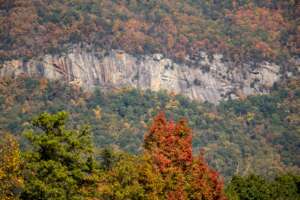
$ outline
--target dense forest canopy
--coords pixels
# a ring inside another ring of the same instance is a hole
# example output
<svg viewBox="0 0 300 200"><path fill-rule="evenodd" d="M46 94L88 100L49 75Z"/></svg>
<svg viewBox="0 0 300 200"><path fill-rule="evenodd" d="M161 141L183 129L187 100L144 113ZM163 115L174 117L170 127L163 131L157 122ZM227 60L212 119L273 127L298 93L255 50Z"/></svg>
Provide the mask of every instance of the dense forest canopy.
<svg viewBox="0 0 300 200"><path fill-rule="evenodd" d="M217 106L206 103L199 103L178 95L170 95L164 92L139 91L132 89L124 89L109 93L104 93L98 90L93 93L83 91L79 87L69 86L59 81L49 81L45 79L20 77L16 79L7 78L1 80L0 89L0 109L1 113L0 122L1 132L11 132L18 136L24 129L28 128L28 121L43 110L53 113L63 110L70 112L70 124L86 123L91 124L95 145L100 148L111 146L136 154L141 152L143 139L150 119L163 109L167 116L177 120L183 117L187 119L193 130L193 147L196 154L201 147L205 152L205 156L210 165L219 170L226 179L235 174L245 175L252 172L268 176L272 176L279 172L299 169L300 152L299 145L300 101L299 80L295 79L280 85L275 85L270 95L251 96L244 100L232 100L224 102ZM25 142L21 142L21 147L27 146Z"/></svg>
<svg viewBox="0 0 300 200"><path fill-rule="evenodd" d="M0 0L0 54L1 60L18 59L22 58L27 59L40 54L51 53L59 53L67 49L71 44L83 44L102 49L121 49L133 54L162 53L178 61L185 61L187 57L196 58L200 51L206 51L212 53L222 53L226 57L238 62L248 60L254 61L269 60L286 63L286 59L299 54L300 33L299 20L300 7L296 0L229 0L224 1L214 0L149 0L145 1L133 0L54 0L50 1L44 0Z"/></svg>
<svg viewBox="0 0 300 200"><path fill-rule="evenodd" d="M26 75L22 73L15 77L8 77L1 73L0 87L0 199L9 200L78 200L149 200L295 200L300 198L300 84L299 73L294 73L299 68L300 42L300 4L298 0L19 0L0 0L0 69L4 61L19 59L25 65L29 59L50 54L63 54L73 47L84 47L85 51L106 52L115 49L137 56L158 53L177 62L193 63L201 58L202 52L208 53L210 59L214 54L222 54L222 61L231 63L233 67L244 66L254 66L263 61L273 62L280 65L279 80L271 87L268 94L244 97L222 101L217 106L207 102L193 101L183 96L161 91L140 90L129 88L110 88L104 91L100 87L90 92L75 84L69 84L61 80L49 80L45 78Z"/></svg>

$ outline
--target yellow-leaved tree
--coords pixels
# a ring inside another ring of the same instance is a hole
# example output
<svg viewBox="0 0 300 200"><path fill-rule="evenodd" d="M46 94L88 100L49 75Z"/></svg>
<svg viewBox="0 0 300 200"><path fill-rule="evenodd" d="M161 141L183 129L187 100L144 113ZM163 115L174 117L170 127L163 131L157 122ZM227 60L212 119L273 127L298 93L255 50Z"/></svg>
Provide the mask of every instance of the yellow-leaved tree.
<svg viewBox="0 0 300 200"><path fill-rule="evenodd" d="M23 181L21 173L21 163L20 152L18 143L15 138L11 135L7 134L3 134L5 135L0 135L1 136L0 143L0 199L3 200L9 200L18 199L23 183Z"/></svg>

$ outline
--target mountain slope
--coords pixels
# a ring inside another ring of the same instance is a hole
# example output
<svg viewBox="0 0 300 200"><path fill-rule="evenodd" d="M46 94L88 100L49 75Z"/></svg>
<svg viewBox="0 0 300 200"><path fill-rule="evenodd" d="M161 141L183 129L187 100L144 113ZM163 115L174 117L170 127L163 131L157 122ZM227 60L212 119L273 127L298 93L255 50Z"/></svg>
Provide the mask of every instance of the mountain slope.
<svg viewBox="0 0 300 200"><path fill-rule="evenodd" d="M173 0L129 1L94 0L46 1L41 0L29 1L14 0L0 2L0 58L2 62L0 66L0 73L2 77L8 75L17 75L23 73L27 75L39 75L52 79L64 79L88 89L100 86L104 88L114 88L131 87L141 89L149 89L156 91L162 89L172 93L181 94L195 100L206 101L216 103L225 99L242 99L249 95L268 93L274 83L283 80L287 77L299 76L299 28L298 23L300 7L298 1L248 1L232 0L221 2L210 0L177 1Z"/></svg>
<svg viewBox="0 0 300 200"><path fill-rule="evenodd" d="M42 111L54 112L65 109L71 113L71 121L74 125L88 122L92 127L94 134L94 140L98 147L105 147L109 144L127 151L136 153L140 151L143 137L150 119L161 110L165 110L168 116L176 120L182 117L186 117L193 128L193 145L195 150L203 147L207 159L209 163L227 177L236 174L247 174L253 172L267 176L279 171L291 170L296 171L299 166L299 146L300 142L299 133L299 106L300 100L299 81L295 80L286 83L275 88L271 95L253 96L241 101L233 101L223 102L218 107L208 103L202 104L177 95L169 96L163 92L140 91L131 89L115 91L114 93L103 93L98 90L94 93L84 92L79 88L67 86L59 81L55 82L47 81L46 79L20 78L16 79L2 79L0 93L1 111L2 115L0 121L1 132L9 131L19 136L23 128L28 128L28 122L31 117Z"/></svg>
<svg viewBox="0 0 300 200"><path fill-rule="evenodd" d="M0 5L0 56L2 60L18 59L22 58L27 59L40 54L62 52L71 44L85 43L92 44L95 48L108 49L122 49L131 54L161 53L178 61L186 61L187 54L190 58L199 56L199 51L204 50L210 53L223 53L227 59L231 59L237 62L248 60L254 61L261 60L270 60L284 63L288 57L299 54L299 27L297 20L299 16L299 2L291 0L262 1L236 0L223 1L205 0L152 0L148 1L126 0L115 1L109 0L57 0L49 1L37 0L33 1L13 0L9 1L1 0Z"/></svg>

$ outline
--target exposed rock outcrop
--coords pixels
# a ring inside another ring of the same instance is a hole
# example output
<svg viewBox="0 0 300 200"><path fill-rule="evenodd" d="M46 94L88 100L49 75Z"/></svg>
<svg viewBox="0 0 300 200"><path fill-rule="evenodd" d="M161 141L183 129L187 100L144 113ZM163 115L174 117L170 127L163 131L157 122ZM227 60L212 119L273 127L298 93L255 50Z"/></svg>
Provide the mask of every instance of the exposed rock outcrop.
<svg viewBox="0 0 300 200"><path fill-rule="evenodd" d="M71 83L79 85L86 89L90 90L97 86L108 88L132 87L142 89L150 89L154 91L165 90L186 96L194 100L207 101L214 103L218 103L221 99L232 98L242 98L249 95L267 93L272 85L280 79L280 66L266 62L258 64L254 67L248 63L236 66L231 62L224 62L221 55L215 55L210 59L204 51L197 60L193 60L193 64L178 64L160 54L147 55L136 57L128 54L122 51L112 50L109 52L100 52L88 51L82 48L77 47L72 49L67 53L63 55L47 55L24 62L19 60L7 61L0 68L0 76L16 76L24 73L30 76L42 76L51 79L61 79Z"/></svg>

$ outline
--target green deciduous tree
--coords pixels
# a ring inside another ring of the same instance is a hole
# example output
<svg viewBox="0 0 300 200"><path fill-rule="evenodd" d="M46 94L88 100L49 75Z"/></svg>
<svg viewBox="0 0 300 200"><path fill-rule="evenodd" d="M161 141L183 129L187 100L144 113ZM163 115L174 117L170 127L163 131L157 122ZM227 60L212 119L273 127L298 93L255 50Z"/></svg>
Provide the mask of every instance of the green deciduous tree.
<svg viewBox="0 0 300 200"><path fill-rule="evenodd" d="M277 176L274 180L269 180L261 176L255 175L249 175L244 177L238 176L233 177L231 181L226 188L226 192L230 200L293 200L300 199L300 192L299 188L300 182L300 176L292 174L286 174Z"/></svg>
<svg viewBox="0 0 300 200"><path fill-rule="evenodd" d="M98 191L98 195L99 199L110 200L158 200L163 199L163 195L162 191L163 187L163 180L157 169L154 168L150 158L146 156L133 156L126 154L119 154L118 159L108 163L114 163L109 170L105 170L102 175L99 184Z"/></svg>
<svg viewBox="0 0 300 200"><path fill-rule="evenodd" d="M254 200L267 200L271 198L271 192L270 188L265 179L259 176L253 175L251 175L245 178L237 176L233 177L233 178L230 185L227 189L228 196L233 199Z"/></svg>

